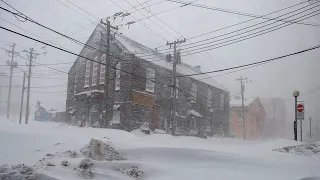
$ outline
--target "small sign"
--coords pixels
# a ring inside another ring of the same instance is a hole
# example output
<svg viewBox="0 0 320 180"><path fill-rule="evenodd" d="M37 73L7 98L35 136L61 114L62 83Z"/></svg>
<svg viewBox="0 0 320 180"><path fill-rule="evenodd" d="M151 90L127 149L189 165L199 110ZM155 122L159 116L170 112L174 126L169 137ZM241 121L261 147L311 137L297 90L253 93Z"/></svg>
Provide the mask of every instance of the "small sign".
<svg viewBox="0 0 320 180"><path fill-rule="evenodd" d="M304 120L304 105L305 104L301 103L297 105L297 119L300 120Z"/></svg>
<svg viewBox="0 0 320 180"><path fill-rule="evenodd" d="M152 107L153 105L154 107L155 101L155 96L151 94L148 93L135 91L134 93L133 91L133 102L136 104L138 104Z"/></svg>

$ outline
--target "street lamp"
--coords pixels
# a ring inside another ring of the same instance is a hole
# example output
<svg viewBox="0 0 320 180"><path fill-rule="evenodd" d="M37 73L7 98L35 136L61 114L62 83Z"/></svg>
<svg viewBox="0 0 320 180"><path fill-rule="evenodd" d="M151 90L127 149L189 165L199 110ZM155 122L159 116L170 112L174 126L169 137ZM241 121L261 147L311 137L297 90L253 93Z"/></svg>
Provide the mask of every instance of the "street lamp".
<svg viewBox="0 0 320 180"><path fill-rule="evenodd" d="M295 114L294 129L294 140L298 141L297 140L297 98L299 95L300 94L299 91L298 92L297 90L293 92L293 95L295 99Z"/></svg>

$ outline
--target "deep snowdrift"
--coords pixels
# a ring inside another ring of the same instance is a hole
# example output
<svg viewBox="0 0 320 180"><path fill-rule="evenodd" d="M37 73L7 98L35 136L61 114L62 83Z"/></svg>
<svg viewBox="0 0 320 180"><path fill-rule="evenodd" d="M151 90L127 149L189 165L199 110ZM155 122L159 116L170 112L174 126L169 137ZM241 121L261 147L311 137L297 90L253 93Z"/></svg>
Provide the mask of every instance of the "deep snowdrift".
<svg viewBox="0 0 320 180"><path fill-rule="evenodd" d="M172 179L177 180L199 179L203 180L216 179L232 180L236 179L257 180L268 180L272 179L279 180L297 180L307 177L320 177L320 164L318 158L275 152L271 150L289 146L294 146L302 143L289 140L279 139L265 142L259 141L245 141L236 139L218 138L201 139L194 137L176 137L166 134L160 134L146 135L110 129L82 128L69 126L65 124L36 122L32 121L27 125L15 124L5 119L0 119L0 164L24 164L33 168L34 172L61 180L75 180L89 178L96 180L108 179L125 180L141 179L164 180Z"/></svg>

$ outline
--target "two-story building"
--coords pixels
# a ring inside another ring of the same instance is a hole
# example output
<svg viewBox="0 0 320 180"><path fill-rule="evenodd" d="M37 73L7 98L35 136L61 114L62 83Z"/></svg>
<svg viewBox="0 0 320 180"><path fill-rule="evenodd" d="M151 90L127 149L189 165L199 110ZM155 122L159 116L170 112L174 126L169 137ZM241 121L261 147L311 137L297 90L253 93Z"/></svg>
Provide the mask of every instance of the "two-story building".
<svg viewBox="0 0 320 180"><path fill-rule="evenodd" d="M194 67L184 63L177 64L177 86L176 97L172 97L172 66L172 62L166 60L166 55L149 48L119 33L112 32L110 47L111 52L110 57L110 69L108 77L105 77L105 66L101 64L79 57L76 60L69 72L68 79L68 89L66 105L69 121L74 124L85 119L87 125L92 126L100 125L102 127L120 128L129 131L139 127L147 122L151 129L162 129L168 132L170 128L171 104L172 98L176 98L176 110L175 117L177 120L177 133L187 135L192 134L197 135L204 134L211 121L215 129L215 133L222 131L227 135L229 130L229 92L211 77L205 74L194 76L183 76L185 75L197 73L201 72L201 66ZM96 50L85 46L79 55L104 63L105 61L106 41L106 28L99 23L86 43L100 50ZM104 88L105 78L109 79L108 89L109 93L109 97L104 97ZM105 119L105 102L110 107L107 114L109 118Z"/></svg>
<svg viewBox="0 0 320 180"><path fill-rule="evenodd" d="M244 114L245 124L246 138L251 139L257 139L262 138L264 126L265 124L265 118L266 114L264 108L261 103L259 98L255 98L252 102L244 107ZM231 105L230 110L230 127L235 136L240 138L243 137L243 130L244 124L243 126L242 110L242 106L240 105Z"/></svg>

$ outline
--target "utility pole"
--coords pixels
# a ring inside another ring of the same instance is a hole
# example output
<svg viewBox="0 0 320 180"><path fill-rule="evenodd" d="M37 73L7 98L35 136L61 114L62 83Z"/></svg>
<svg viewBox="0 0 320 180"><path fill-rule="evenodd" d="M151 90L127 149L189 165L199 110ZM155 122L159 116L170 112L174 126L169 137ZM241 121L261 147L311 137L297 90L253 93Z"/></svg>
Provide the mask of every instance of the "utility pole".
<svg viewBox="0 0 320 180"><path fill-rule="evenodd" d="M32 61L34 57L35 59L37 55L40 55L36 53L35 53L33 48L30 48L30 51L24 50L23 52L29 53L29 60L28 69L29 67L28 74L28 79L27 96L27 102L26 109L25 124L28 124L29 115L29 111L30 107L29 108L30 94L30 88L31 82L32 66Z"/></svg>
<svg viewBox="0 0 320 180"><path fill-rule="evenodd" d="M241 89L242 106L242 115L243 125L242 123L243 127L243 139L246 140L246 122L244 112L245 112L244 107L244 96L245 86L245 82L243 81L247 80L247 78L243 78L242 75L240 79L235 79L238 81L240 81Z"/></svg>
<svg viewBox="0 0 320 180"><path fill-rule="evenodd" d="M106 45L107 43L106 52L105 70L105 77L104 88L105 106L105 113L106 111L104 123L103 127L106 128L109 124L108 111L109 113L109 79L110 55L110 36L111 28L118 30L118 27L111 26L110 23L109 19L107 17L106 22L106 23L101 20L101 24L104 24L107 28L107 40Z"/></svg>
<svg viewBox="0 0 320 180"><path fill-rule="evenodd" d="M211 130L211 137L213 137L213 109L212 108L210 109L211 115L211 120L210 124L211 128L210 126Z"/></svg>
<svg viewBox="0 0 320 180"><path fill-rule="evenodd" d="M23 105L24 97L25 83L26 74L27 73L23 72L24 74L23 79L22 94L21 98L20 113L19 120L19 124L21 124L22 118Z"/></svg>
<svg viewBox="0 0 320 180"><path fill-rule="evenodd" d="M276 100L275 98L273 104L274 102L274 122L273 127L274 125L273 130L274 128L273 132L274 130L273 137L276 137L276 131L277 133L276 128Z"/></svg>
<svg viewBox="0 0 320 180"><path fill-rule="evenodd" d="M7 61L7 65L10 65L10 72L9 89L8 95L7 108L7 118L9 118L10 114L10 110L11 96L12 80L12 78L13 68L17 67L17 63L15 62L14 61L14 55L16 54L20 54L16 52L15 53L15 48L16 44L13 43L13 45L9 47L12 47L12 50L10 51L7 50L7 52L11 54L11 62Z"/></svg>
<svg viewBox="0 0 320 180"><path fill-rule="evenodd" d="M180 54L178 53L177 52L176 48L177 44L185 43L186 41L186 39L182 39L184 40L177 40L171 43L167 42L166 46L167 45L169 45L171 49L172 44L174 48L173 57L173 72L172 79L173 77L172 92L172 96L171 115L171 134L175 136L176 128L175 113L176 115L176 105L175 107L176 101L176 66L181 63L179 59L180 59Z"/></svg>
<svg viewBox="0 0 320 180"><path fill-rule="evenodd" d="M293 93L295 104L295 113L294 128L294 140L297 141L297 98L299 95L300 94L299 91L294 91Z"/></svg>
<svg viewBox="0 0 320 180"><path fill-rule="evenodd" d="M311 140L312 132L311 134L312 131L311 130L312 126L311 128L312 123L312 119L313 118L309 117L310 125L309 123L310 127L310 138Z"/></svg>

